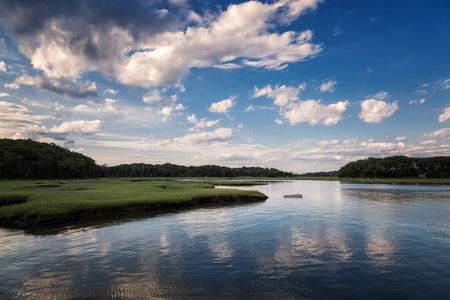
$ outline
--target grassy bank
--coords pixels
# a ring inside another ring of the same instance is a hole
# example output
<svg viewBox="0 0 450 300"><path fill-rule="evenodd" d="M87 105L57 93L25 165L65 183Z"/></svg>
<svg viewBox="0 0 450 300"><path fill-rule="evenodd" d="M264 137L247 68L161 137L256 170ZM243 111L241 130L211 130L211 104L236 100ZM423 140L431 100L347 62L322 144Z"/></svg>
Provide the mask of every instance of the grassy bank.
<svg viewBox="0 0 450 300"><path fill-rule="evenodd" d="M150 211L167 208L188 206L203 203L225 203L259 201L266 200L266 196L258 192L227 189L214 189L214 184L198 182L178 182L158 180L118 179L97 179L99 180L51 181L0 181L0 203L4 204L0 209L0 225L23 227L59 223L86 218L99 217L106 215L119 215L131 212Z"/></svg>

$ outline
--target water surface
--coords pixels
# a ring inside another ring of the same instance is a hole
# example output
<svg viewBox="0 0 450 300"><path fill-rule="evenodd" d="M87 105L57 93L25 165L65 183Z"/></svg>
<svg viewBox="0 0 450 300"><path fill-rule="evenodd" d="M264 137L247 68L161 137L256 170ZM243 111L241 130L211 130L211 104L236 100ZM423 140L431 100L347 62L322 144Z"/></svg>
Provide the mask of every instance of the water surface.
<svg viewBox="0 0 450 300"><path fill-rule="evenodd" d="M257 189L269 196L265 202L245 205L204 207L124 220L86 224L31 233L18 230L0 229L0 299L69 299L98 298L137 299L141 298L210 299L238 298L245 299L306 299L392 298L415 299L448 299L450 292L450 186L415 186L347 183L316 181L289 181L272 183L267 186L246 187L241 189ZM304 194L302 199L283 198L283 194Z"/></svg>

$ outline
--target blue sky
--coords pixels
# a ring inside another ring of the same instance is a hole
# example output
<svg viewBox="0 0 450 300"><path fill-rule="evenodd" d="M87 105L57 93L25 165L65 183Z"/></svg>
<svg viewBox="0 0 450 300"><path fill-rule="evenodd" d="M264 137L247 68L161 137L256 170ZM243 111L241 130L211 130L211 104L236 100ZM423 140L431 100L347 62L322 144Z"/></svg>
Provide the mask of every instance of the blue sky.
<svg viewBox="0 0 450 300"><path fill-rule="evenodd" d="M167 162L185 165L262 166L300 173L335 170L350 161L371 157L402 155L425 157L450 154L450 1L342 1L296 0L232 2L175 0L167 1L0 1L0 137L5 138L25 138L57 144L92 157L100 164L116 165L122 163L141 162L154 164Z"/></svg>

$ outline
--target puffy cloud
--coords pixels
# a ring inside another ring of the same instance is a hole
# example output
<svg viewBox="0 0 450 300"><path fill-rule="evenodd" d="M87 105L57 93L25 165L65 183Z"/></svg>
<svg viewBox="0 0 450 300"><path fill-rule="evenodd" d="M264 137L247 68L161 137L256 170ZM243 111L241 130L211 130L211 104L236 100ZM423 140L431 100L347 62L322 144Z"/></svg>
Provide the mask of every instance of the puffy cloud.
<svg viewBox="0 0 450 300"><path fill-rule="evenodd" d="M398 137L394 140L401 142L401 141L405 141L408 139L405 137Z"/></svg>
<svg viewBox="0 0 450 300"><path fill-rule="evenodd" d="M42 70L47 77L57 78L66 77L78 78L81 74L91 71L98 71L110 76L115 76L121 83L146 87L176 84L193 68L217 67L232 68L247 66L270 69L283 69L289 64L313 57L321 51L321 45L311 44L312 32L308 30L303 32L288 31L280 33L273 28L287 24L309 10L316 9L321 0L283 0L268 4L255 1L229 5L225 11L217 14L206 14L202 17L186 8L171 11L154 7L147 1L134 1L130 4L119 1L111 1L106 5L101 1L97 0L85 2L75 1L68 2L54 1L39 2L6 0L0 3L0 17L6 30L17 42L22 53L30 59L34 68ZM191 26L193 20L196 25Z"/></svg>
<svg viewBox="0 0 450 300"><path fill-rule="evenodd" d="M233 100L237 97L235 96L231 96L230 98L214 103L213 102L208 110L211 112L218 113L228 113L229 109L235 105L237 103Z"/></svg>
<svg viewBox="0 0 450 300"><path fill-rule="evenodd" d="M81 120L80 120L78 121L63 122L61 125L52 127L50 131L51 132L55 133L68 134L80 134L78 133L85 134L93 134L99 131L104 122L100 120L89 121Z"/></svg>
<svg viewBox="0 0 450 300"><path fill-rule="evenodd" d="M320 101L312 100L307 100L292 104L288 108L283 114L284 117L289 120L291 126L292 125L302 122L307 122L311 125L321 124L327 126L331 126L336 125L340 121L344 119L343 114L346 110L348 104L349 106L349 101L339 101L339 102L327 105L320 104Z"/></svg>
<svg viewBox="0 0 450 300"><path fill-rule="evenodd" d="M334 86L337 84L337 81L331 80L327 81L329 82L323 83L321 84L320 88L320 92L334 92L335 90Z"/></svg>
<svg viewBox="0 0 450 300"><path fill-rule="evenodd" d="M0 61L0 71L2 72L6 72L7 68L6 69L6 65L4 61Z"/></svg>
<svg viewBox="0 0 450 300"><path fill-rule="evenodd" d="M156 89L152 89L143 96L143 102L150 104L154 104L162 101L164 98L160 90Z"/></svg>
<svg viewBox="0 0 450 300"><path fill-rule="evenodd" d="M77 80L73 79L70 80L62 78L51 78L40 76L35 76L35 77L24 75L17 78L13 82L9 84L5 84L6 88L14 89L18 89L22 85L31 86L35 86L40 89L52 92L64 96L65 98L72 99L77 98L96 97L97 95L97 86L95 82L86 81L85 83L79 84Z"/></svg>
<svg viewBox="0 0 450 300"><path fill-rule="evenodd" d="M379 92L378 97L381 100L373 99L369 99L362 102L361 105L362 110L359 116L361 119L368 123L377 123L381 122L385 118L391 116L398 108L398 100L390 104L382 100L388 95L384 93L380 95Z"/></svg>
<svg viewBox="0 0 450 300"><path fill-rule="evenodd" d="M306 86L304 82L297 87L287 86L284 85L272 87L268 85L260 89L255 86L253 97L258 97L265 96L274 100L274 104L278 106L280 115L289 120L291 126L298 123L307 122L311 125L321 124L327 126L331 126L335 125L340 121L344 119L343 115L349 103L347 100L327 105L322 105L320 100L313 100L301 101L299 97L300 91L304 90ZM278 119L274 121L278 124L282 124L282 120Z"/></svg>
<svg viewBox="0 0 450 300"><path fill-rule="evenodd" d="M0 92L0 99L1 97L5 97L9 96L9 94L2 92Z"/></svg>
<svg viewBox="0 0 450 300"><path fill-rule="evenodd" d="M299 99L299 94L300 90L304 90L304 86L300 84L299 88L292 87L283 85L281 86L276 85L273 89L270 84L260 89L255 88L253 97L258 97L265 96L274 100L274 104L278 106L287 106L291 102L295 101Z"/></svg>
<svg viewBox="0 0 450 300"><path fill-rule="evenodd" d="M222 142L231 139L233 136L233 130L229 128L219 128L211 132L204 132L188 134L186 136L179 138L173 138L173 142L180 144L202 144L216 142Z"/></svg>
<svg viewBox="0 0 450 300"><path fill-rule="evenodd" d="M187 117L187 120L191 123L195 124L195 126L188 131L192 131L199 128L208 128L214 126L218 124L220 120L211 120L209 121L205 118L200 119L202 120L198 120L194 113L193 115Z"/></svg>
<svg viewBox="0 0 450 300"><path fill-rule="evenodd" d="M445 108L443 114L439 115L439 121L440 123L444 123L446 121L450 119L450 107L446 107L448 108Z"/></svg>

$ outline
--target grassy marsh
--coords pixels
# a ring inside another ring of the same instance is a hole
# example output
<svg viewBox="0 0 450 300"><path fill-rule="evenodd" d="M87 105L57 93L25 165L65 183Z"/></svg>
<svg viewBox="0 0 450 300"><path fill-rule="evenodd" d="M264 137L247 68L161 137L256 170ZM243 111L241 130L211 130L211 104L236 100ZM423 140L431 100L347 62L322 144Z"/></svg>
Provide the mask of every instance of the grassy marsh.
<svg viewBox="0 0 450 300"><path fill-rule="evenodd" d="M261 193L254 191L245 191L229 189L214 189L214 184L201 182L179 182L159 180L144 181L128 178L124 179L119 178L115 179L39 181L0 181L0 198L14 198L27 199L24 203L13 204L0 207L0 224L20 226L25 226L56 223L108 214L124 214L130 211L134 212L162 208L187 206L202 203L218 203L260 201L265 200L267 197Z"/></svg>

